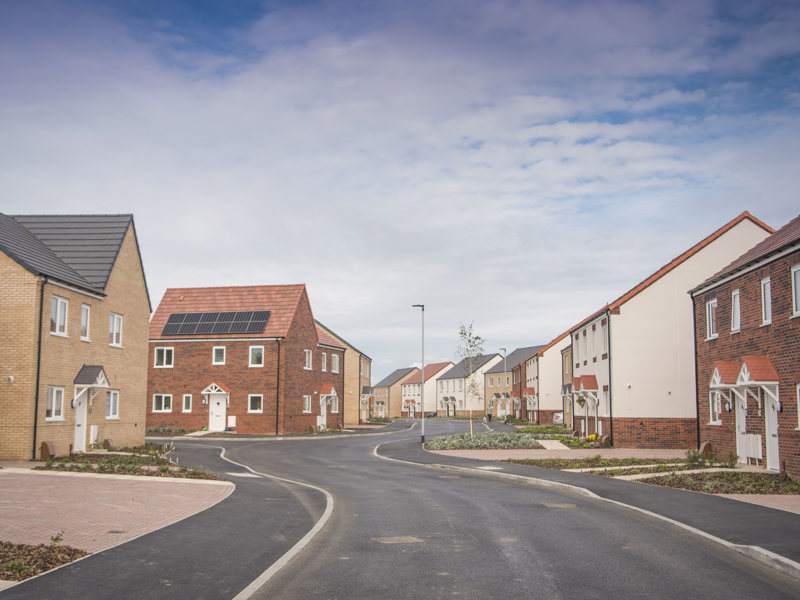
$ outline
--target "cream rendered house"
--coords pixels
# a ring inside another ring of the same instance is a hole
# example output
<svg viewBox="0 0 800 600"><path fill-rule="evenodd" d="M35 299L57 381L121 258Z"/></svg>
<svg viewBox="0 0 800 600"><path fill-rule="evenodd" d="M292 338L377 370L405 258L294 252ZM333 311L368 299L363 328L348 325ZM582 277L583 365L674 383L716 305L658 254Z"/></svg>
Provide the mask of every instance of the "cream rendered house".
<svg viewBox="0 0 800 600"><path fill-rule="evenodd" d="M410 417L419 417L422 410L427 414L436 413L436 378L442 375L454 367L454 362L444 362L429 364L425 367L424 374L425 381L424 386L424 409L422 405L422 371L418 371L402 383L403 413Z"/></svg>
<svg viewBox="0 0 800 600"><path fill-rule="evenodd" d="M566 332L540 348L532 356L525 361L525 388L522 393L529 420L542 424L550 424L554 422L555 414L563 412L562 389L562 351L571 344L570 332ZM563 413L561 418L563 422Z"/></svg>
<svg viewBox="0 0 800 600"><path fill-rule="evenodd" d="M437 379L436 393L437 403L437 411L440 416L468 415L485 412L484 381L484 374L489 369L502 361L502 356L498 354L488 355L466 358Z"/></svg>
<svg viewBox="0 0 800 600"><path fill-rule="evenodd" d="M707 279L772 233L772 228L745 212L667 264L619 298L592 315L571 331L573 362L573 388L575 428L585 434L609 435L613 444L619 447L694 448L698 442L695 386L694 320L692 302L687 292Z"/></svg>

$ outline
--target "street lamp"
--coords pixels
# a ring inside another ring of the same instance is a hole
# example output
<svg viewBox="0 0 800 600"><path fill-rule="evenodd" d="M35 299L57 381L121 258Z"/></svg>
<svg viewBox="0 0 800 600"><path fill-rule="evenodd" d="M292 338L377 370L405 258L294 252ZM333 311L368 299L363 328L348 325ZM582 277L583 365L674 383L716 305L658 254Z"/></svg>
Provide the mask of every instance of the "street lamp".
<svg viewBox="0 0 800 600"><path fill-rule="evenodd" d="M421 308L422 329L421 342L422 361L421 362L421 401L422 411L421 434L421 442L424 446L425 440L425 413L424 390L425 381L424 368L425 355L424 352L424 304L416 304L411 306Z"/></svg>
<svg viewBox="0 0 800 600"><path fill-rule="evenodd" d="M507 370L506 355L507 349L505 348L498 348L503 352L504 364L504 375L506 378L506 388L508 388L508 379ZM506 407L506 421L507 419L507 413L508 407ZM508 389L506 389L506 393L508 393ZM499 418L499 413L498 416Z"/></svg>

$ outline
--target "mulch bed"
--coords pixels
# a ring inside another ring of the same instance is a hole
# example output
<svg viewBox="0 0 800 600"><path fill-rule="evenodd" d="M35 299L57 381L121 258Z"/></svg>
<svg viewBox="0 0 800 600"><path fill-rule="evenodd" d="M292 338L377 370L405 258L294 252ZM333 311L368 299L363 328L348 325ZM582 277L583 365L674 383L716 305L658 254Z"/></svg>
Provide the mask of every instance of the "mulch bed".
<svg viewBox="0 0 800 600"><path fill-rule="evenodd" d="M42 544L34 546L0 541L0 579L10 581L21 581L74 561L87 555L86 551L65 546L44 545Z"/></svg>
<svg viewBox="0 0 800 600"><path fill-rule="evenodd" d="M772 494L789 495L800 494L800 483L786 476L766 473L717 472L709 473L677 474L638 480L642 482L657 485L715 494Z"/></svg>

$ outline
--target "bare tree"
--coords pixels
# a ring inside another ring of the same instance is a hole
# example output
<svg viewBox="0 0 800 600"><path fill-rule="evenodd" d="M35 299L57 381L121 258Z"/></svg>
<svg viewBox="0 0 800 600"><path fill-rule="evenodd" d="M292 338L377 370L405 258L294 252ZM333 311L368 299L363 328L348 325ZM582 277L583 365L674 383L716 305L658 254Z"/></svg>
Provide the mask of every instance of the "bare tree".
<svg viewBox="0 0 800 600"><path fill-rule="evenodd" d="M463 360L468 360L468 371L469 373L465 387L465 404L470 397L482 398L482 388L473 377L473 361L483 356L485 339L473 332L473 321L468 325L460 324L459 333L459 344L457 350L457 355ZM472 404L469 402L470 426L470 434L474 435L472 416Z"/></svg>

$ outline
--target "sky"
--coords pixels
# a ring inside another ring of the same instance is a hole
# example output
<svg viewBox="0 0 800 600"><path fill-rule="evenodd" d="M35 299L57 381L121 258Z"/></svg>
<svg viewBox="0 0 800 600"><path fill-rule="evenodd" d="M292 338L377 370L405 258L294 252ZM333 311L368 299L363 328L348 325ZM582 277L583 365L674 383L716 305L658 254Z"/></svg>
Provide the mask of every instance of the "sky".
<svg viewBox="0 0 800 600"><path fill-rule="evenodd" d="M0 212L8 214L133 214L153 308L167 288L306 283L315 317L373 360L373 384L395 369L421 364L421 311L412 304L425 304L425 362L456 361L460 324L472 324L488 352L547 343L745 210L777 229L800 213L800 4L794 1L462 0L309 1L205 0L8 0L0 3Z"/></svg>

